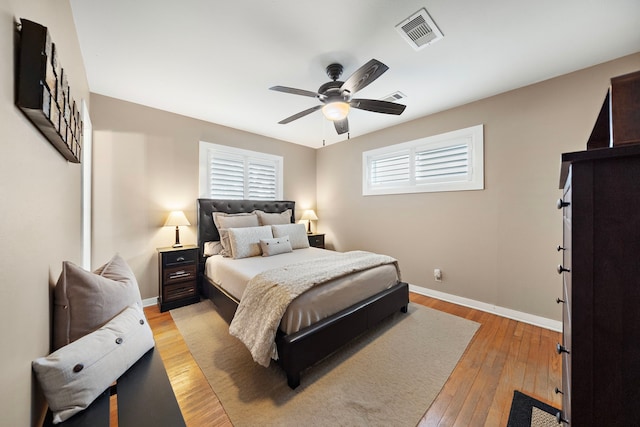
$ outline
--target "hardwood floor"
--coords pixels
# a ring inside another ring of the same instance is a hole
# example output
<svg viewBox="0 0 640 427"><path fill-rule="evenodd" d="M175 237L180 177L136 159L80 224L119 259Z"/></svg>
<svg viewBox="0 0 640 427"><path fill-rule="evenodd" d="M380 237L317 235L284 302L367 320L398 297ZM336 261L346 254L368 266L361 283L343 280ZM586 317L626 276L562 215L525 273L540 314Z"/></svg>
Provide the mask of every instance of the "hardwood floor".
<svg viewBox="0 0 640 427"><path fill-rule="evenodd" d="M514 390L519 390L556 407L560 407L560 396L554 393L555 387L561 385L561 359L555 352L555 343L561 339L562 334L469 308L412 293L410 298L413 302L478 322L481 326L452 374L436 399L420 421L419 426L506 426ZM155 338L157 347L163 360L187 426L228 426L232 425L220 402L192 357L173 321L169 312L160 313L156 305L144 309Z"/></svg>

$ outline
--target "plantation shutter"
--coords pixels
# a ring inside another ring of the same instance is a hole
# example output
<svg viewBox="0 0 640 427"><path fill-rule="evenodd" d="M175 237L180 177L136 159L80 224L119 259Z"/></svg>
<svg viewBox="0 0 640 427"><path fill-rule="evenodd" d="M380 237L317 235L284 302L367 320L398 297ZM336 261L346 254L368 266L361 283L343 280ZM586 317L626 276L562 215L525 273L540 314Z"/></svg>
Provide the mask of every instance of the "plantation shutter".
<svg viewBox="0 0 640 427"><path fill-rule="evenodd" d="M248 178L247 182L248 186L248 199L269 200L275 200L277 184L276 165L272 162L267 162L254 159L248 159Z"/></svg>
<svg viewBox="0 0 640 427"><path fill-rule="evenodd" d="M469 159L469 148L468 144L460 144L434 149L417 150L415 156L415 176L417 185L424 182L435 182L445 180L449 181L454 180L468 180L470 170Z"/></svg>
<svg viewBox="0 0 640 427"><path fill-rule="evenodd" d="M409 182L410 176L410 158L408 150L400 153L396 153L386 156L382 156L371 159L370 168L371 179L370 180L372 186L385 186L396 185Z"/></svg>
<svg viewBox="0 0 640 427"><path fill-rule="evenodd" d="M209 154L209 189L211 198L228 199L244 199L244 160L241 156L237 156L214 152L212 149Z"/></svg>
<svg viewBox="0 0 640 427"><path fill-rule="evenodd" d="M208 149L208 169L207 173L208 179L207 184L210 198L231 199L276 200L280 196L281 177L281 160L267 158L263 159L245 154L235 154L226 150Z"/></svg>
<svg viewBox="0 0 640 427"><path fill-rule="evenodd" d="M483 124L471 127L362 152L362 195L401 194L426 192L480 190L484 189L484 153Z"/></svg>

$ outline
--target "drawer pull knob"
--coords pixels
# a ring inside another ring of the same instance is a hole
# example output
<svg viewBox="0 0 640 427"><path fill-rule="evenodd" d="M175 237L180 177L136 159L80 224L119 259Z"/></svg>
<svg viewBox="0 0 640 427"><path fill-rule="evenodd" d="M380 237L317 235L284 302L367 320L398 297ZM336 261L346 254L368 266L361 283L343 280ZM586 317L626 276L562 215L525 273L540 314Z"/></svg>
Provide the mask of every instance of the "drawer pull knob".
<svg viewBox="0 0 640 427"><path fill-rule="evenodd" d="M564 200L560 199L558 199L557 204L557 208L560 209L561 209L570 205L570 202L565 202Z"/></svg>
<svg viewBox="0 0 640 427"><path fill-rule="evenodd" d="M176 261L183 261L186 259L182 256L178 257L177 256Z"/></svg>
<svg viewBox="0 0 640 427"><path fill-rule="evenodd" d="M557 387L555 387L555 394L565 394Z"/></svg>
<svg viewBox="0 0 640 427"><path fill-rule="evenodd" d="M557 246L557 251L559 252L567 249L565 248L560 245Z"/></svg>
<svg viewBox="0 0 640 427"><path fill-rule="evenodd" d="M557 353L560 354L565 353L570 354L569 350L565 348L565 347L558 343L557 342L556 349Z"/></svg>
<svg viewBox="0 0 640 427"><path fill-rule="evenodd" d="M565 301L559 298L557 298L556 301L557 304L564 303Z"/></svg>
<svg viewBox="0 0 640 427"><path fill-rule="evenodd" d="M557 270L558 273L561 274L564 272L570 272L570 269L568 269L561 265L558 265Z"/></svg>

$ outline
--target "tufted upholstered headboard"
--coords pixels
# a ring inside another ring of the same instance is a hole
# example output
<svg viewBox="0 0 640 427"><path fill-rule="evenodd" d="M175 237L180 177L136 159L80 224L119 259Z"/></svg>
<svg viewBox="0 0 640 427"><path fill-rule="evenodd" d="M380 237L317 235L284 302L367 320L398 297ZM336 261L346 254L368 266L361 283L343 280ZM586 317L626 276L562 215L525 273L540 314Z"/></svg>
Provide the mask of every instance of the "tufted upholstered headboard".
<svg viewBox="0 0 640 427"><path fill-rule="evenodd" d="M295 222L295 201L275 201L253 200L234 200L212 199L197 199L198 223L198 230L197 237L199 249L200 259L203 259L204 247L204 243L208 241L219 241L220 239L218 231L213 221L212 212L239 213L251 212L255 210L261 210L268 213L278 213L283 212L288 209L292 210L291 223Z"/></svg>

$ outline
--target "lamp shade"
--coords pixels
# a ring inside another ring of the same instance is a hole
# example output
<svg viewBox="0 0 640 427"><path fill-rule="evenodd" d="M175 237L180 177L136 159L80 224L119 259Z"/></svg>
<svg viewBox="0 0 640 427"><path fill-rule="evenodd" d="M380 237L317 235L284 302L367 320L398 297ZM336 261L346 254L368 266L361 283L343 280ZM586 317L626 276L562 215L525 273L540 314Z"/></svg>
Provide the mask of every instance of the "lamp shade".
<svg viewBox="0 0 640 427"><path fill-rule="evenodd" d="M303 220L318 220L318 218L314 210L310 209L309 210L305 210L301 218Z"/></svg>
<svg viewBox="0 0 640 427"><path fill-rule="evenodd" d="M324 116L329 120L334 121L343 120L349 114L350 106L347 102L337 101L326 104L322 109Z"/></svg>
<svg viewBox="0 0 640 427"><path fill-rule="evenodd" d="M185 215L183 211L172 211L169 215L165 223L165 226L184 226L191 225Z"/></svg>

